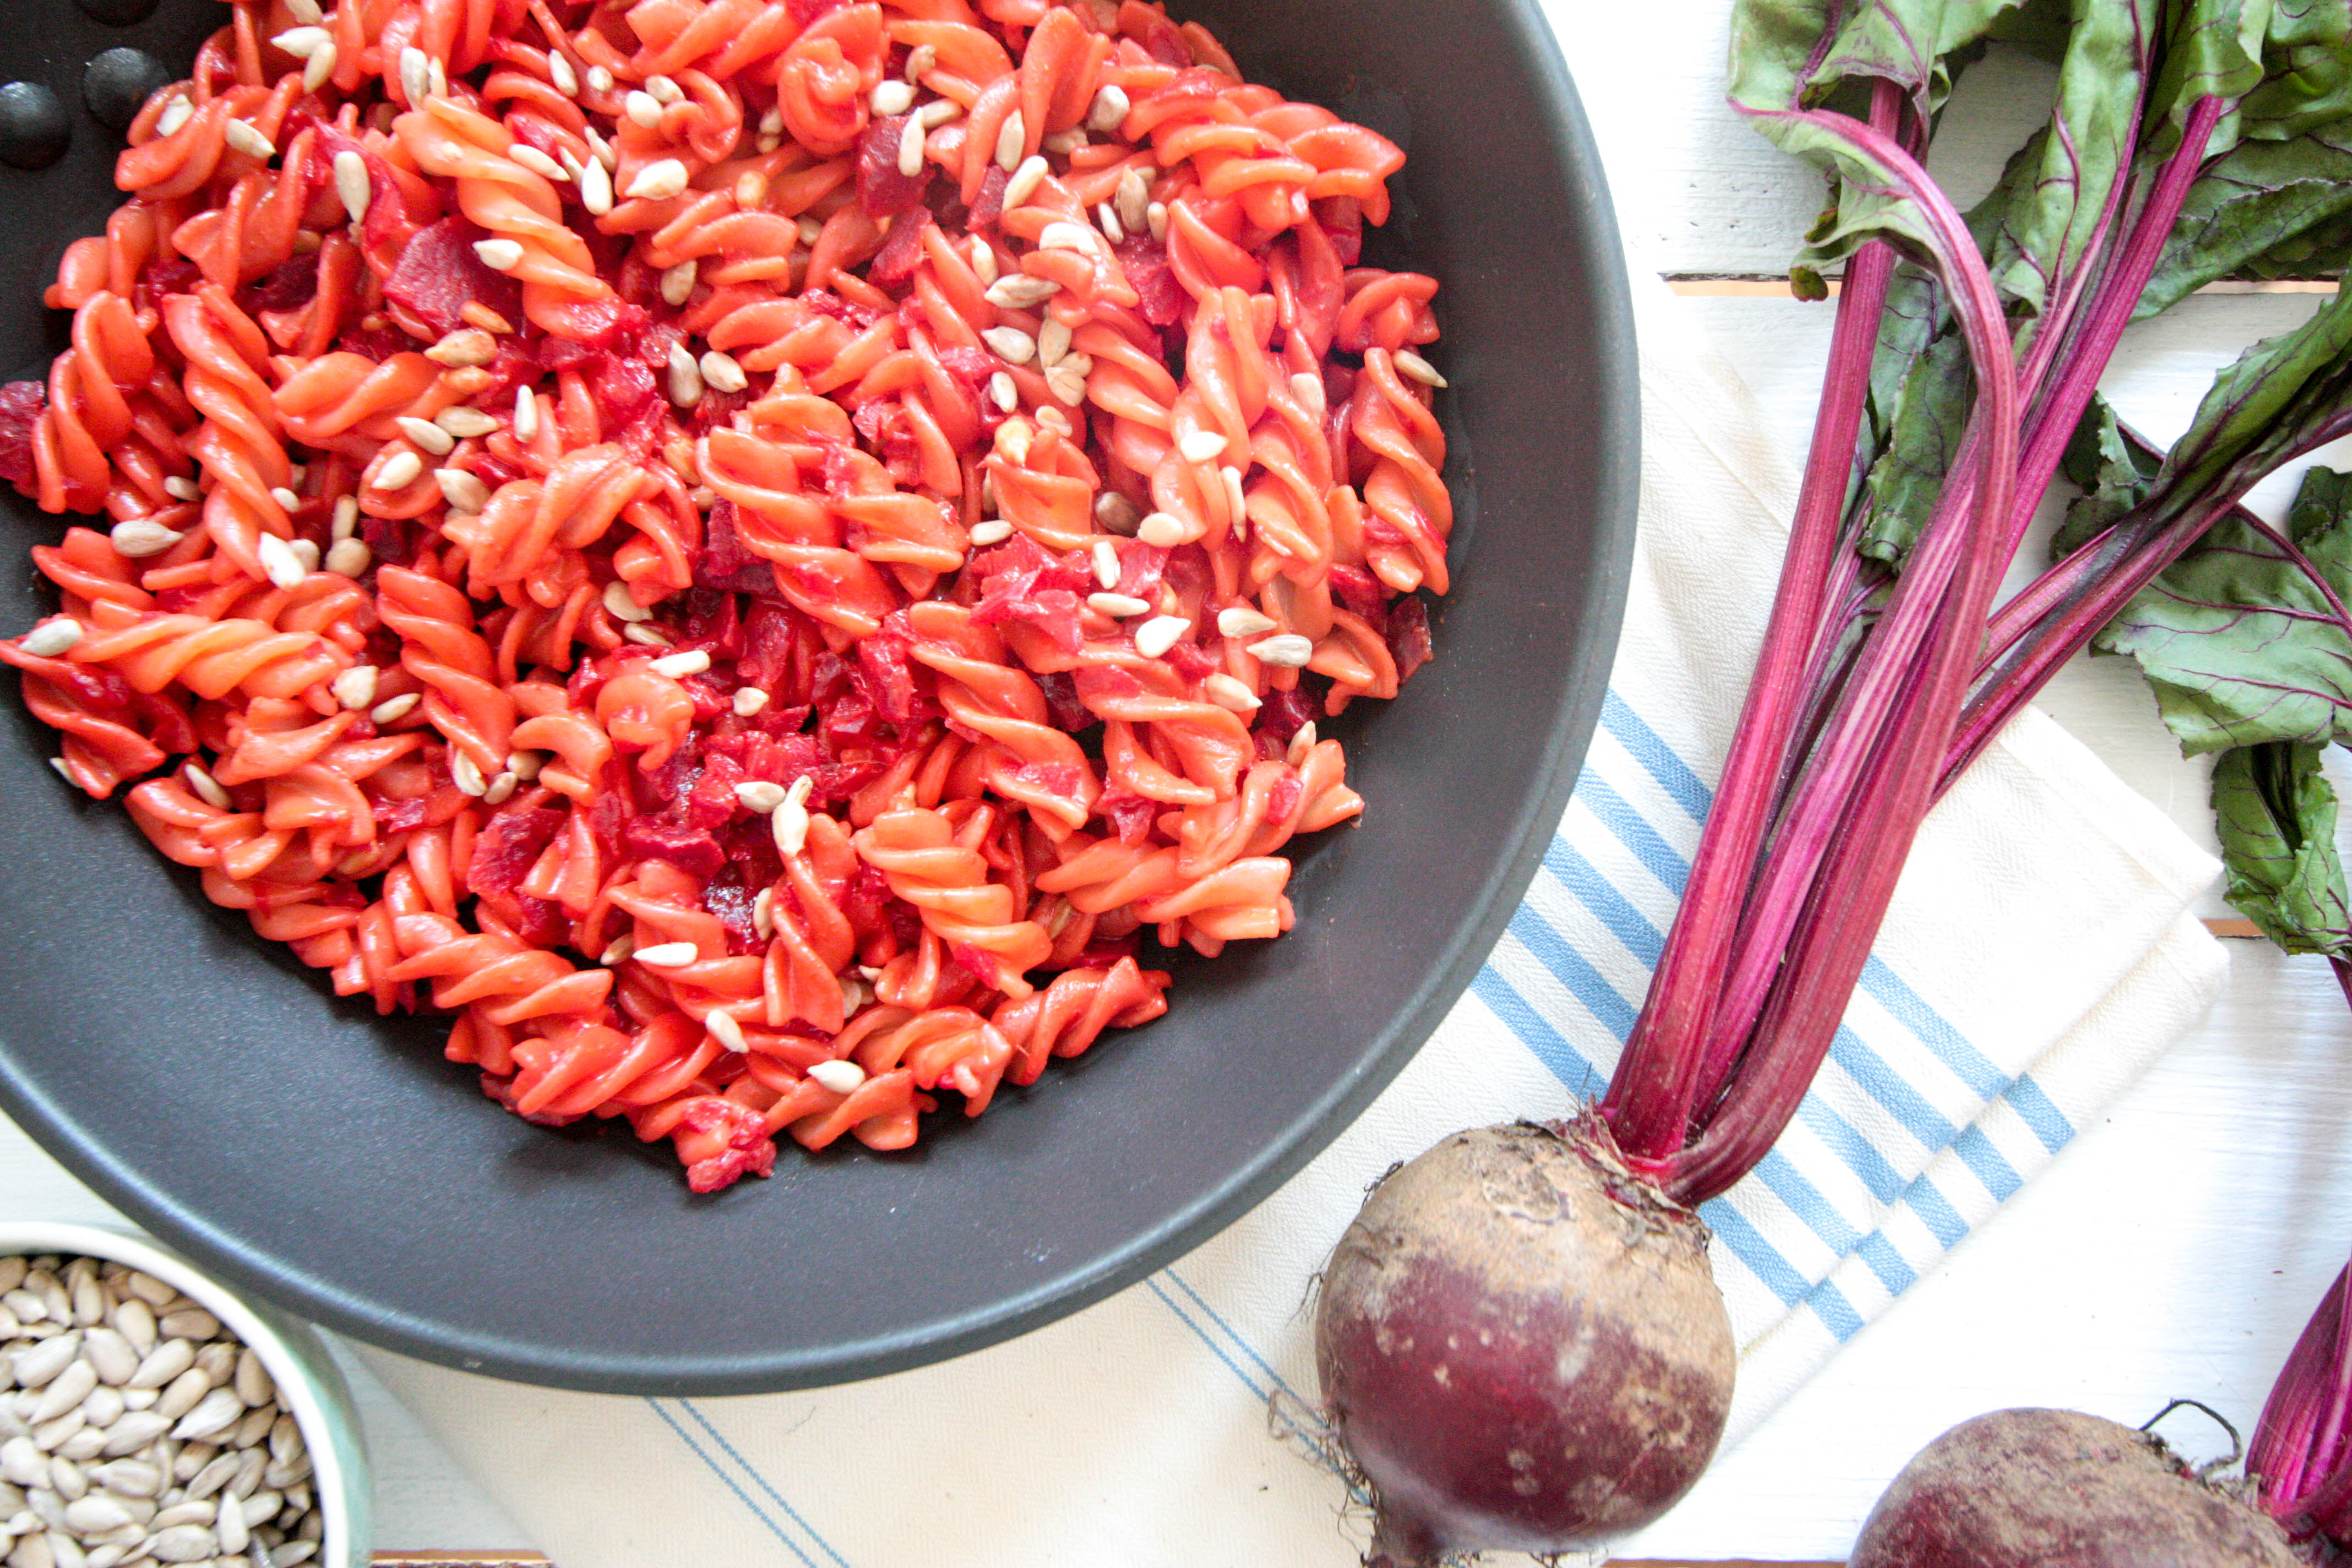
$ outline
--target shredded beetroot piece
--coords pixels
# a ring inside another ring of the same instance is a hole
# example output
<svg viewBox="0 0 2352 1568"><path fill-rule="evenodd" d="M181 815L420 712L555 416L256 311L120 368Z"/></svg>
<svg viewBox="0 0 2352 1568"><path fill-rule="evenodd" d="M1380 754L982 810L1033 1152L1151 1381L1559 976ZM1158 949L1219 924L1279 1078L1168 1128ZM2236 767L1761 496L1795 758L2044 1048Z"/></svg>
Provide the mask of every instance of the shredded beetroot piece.
<svg viewBox="0 0 2352 1568"><path fill-rule="evenodd" d="M0 478L20 487L29 487L34 483L36 471L32 446L35 426L47 405L46 389L42 382L18 381L0 385Z"/></svg>
<svg viewBox="0 0 2352 1568"><path fill-rule="evenodd" d="M705 1137L717 1133L726 1141L719 1152L692 1163L688 1169L688 1187L696 1193L706 1194L724 1189L747 1173L764 1177L772 1173L777 1152L758 1112L717 1095L703 1095L687 1103L679 1117L682 1127Z"/></svg>
<svg viewBox="0 0 2352 1568"><path fill-rule="evenodd" d="M1266 812L1269 821L1286 821L1295 812L1304 793L1304 786L1296 773L1286 773L1276 781L1268 793Z"/></svg>
<svg viewBox="0 0 2352 1568"><path fill-rule="evenodd" d="M876 118L870 122L859 144L856 169L856 195L861 210L878 223L919 207L929 177L928 163L914 176L901 174L898 163L899 149L910 114Z"/></svg>
<svg viewBox="0 0 2352 1568"><path fill-rule="evenodd" d="M297 254L263 279L240 291L237 303L249 313L266 310L281 311L296 309L315 298L318 281L319 251L307 254Z"/></svg>
<svg viewBox="0 0 2352 1568"><path fill-rule="evenodd" d="M408 241L383 288L384 299L441 334L469 325L461 310L468 302L485 306L512 324L523 321L520 287L514 278L493 270L481 261L473 246L491 236L462 217L448 217L420 229Z"/></svg>
<svg viewBox="0 0 2352 1568"><path fill-rule="evenodd" d="M1000 166L992 163L985 174L979 193L966 216L966 226L977 228L996 225L1003 216L1004 194L1010 180L1010 174Z"/></svg>
<svg viewBox="0 0 2352 1568"><path fill-rule="evenodd" d="M640 816L632 819L622 828L621 845L632 858L660 858L697 877L714 877L727 863L724 855L709 831Z"/></svg>
<svg viewBox="0 0 2352 1568"><path fill-rule="evenodd" d="M1388 617L1387 642L1396 666L1400 684L1409 679L1433 657L1426 602L1416 595L1396 601Z"/></svg>
<svg viewBox="0 0 2352 1568"><path fill-rule="evenodd" d="M1047 702L1051 721L1057 728L1069 732L1076 732L1097 722L1096 717L1078 698L1072 678L1067 672L1055 671L1037 677L1037 683Z"/></svg>
<svg viewBox="0 0 2352 1568"><path fill-rule="evenodd" d="M928 669L914 664L908 656L912 639L904 632L886 626L884 630L859 642L858 651L862 681L881 717L902 732L941 712L930 692L933 678ZM903 619L903 612L892 619Z"/></svg>
<svg viewBox="0 0 2352 1568"><path fill-rule="evenodd" d="M1115 837L1123 844L1137 845L1147 841L1153 823L1165 806L1148 798L1121 792L1106 792L1097 801L1096 811L1113 826Z"/></svg>
<svg viewBox="0 0 2352 1568"><path fill-rule="evenodd" d="M1188 300L1169 263L1165 247L1147 235L1129 235L1112 248L1126 276L1139 292L1139 310L1146 321L1155 327L1171 328L1181 321Z"/></svg>
<svg viewBox="0 0 2352 1568"><path fill-rule="evenodd" d="M895 221L868 269L869 279L880 287L896 290L908 284L924 254L924 232L934 226L930 215L919 207L900 216Z"/></svg>
<svg viewBox="0 0 2352 1568"><path fill-rule="evenodd" d="M1304 680L1289 690L1268 690L1257 713L1254 731L1259 739L1262 751L1268 741L1275 742L1276 750L1268 754L1280 755L1297 731L1316 716L1318 706L1306 689Z"/></svg>
<svg viewBox="0 0 2352 1568"><path fill-rule="evenodd" d="M861 331L878 319L878 312L870 307L849 300L830 290L819 289L807 290L801 296L803 302L817 313L843 322L853 330Z"/></svg>
<svg viewBox="0 0 2352 1568"><path fill-rule="evenodd" d="M477 893L512 893L564 825L565 814L551 809L502 810L489 820L476 836L473 854L467 871L467 885Z"/></svg>

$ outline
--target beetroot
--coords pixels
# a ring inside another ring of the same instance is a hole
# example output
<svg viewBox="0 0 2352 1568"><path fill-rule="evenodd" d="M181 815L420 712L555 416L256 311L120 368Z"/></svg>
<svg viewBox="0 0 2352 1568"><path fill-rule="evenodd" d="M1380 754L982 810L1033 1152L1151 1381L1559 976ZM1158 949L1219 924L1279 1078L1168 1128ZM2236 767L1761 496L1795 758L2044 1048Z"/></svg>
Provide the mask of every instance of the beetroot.
<svg viewBox="0 0 2352 1568"><path fill-rule="evenodd" d="M1848 1568L2291 1568L2300 1561L2282 1529L2229 1485L2202 1480L2150 1434L2076 1412L2028 1408L2000 1411L1962 1423L1927 1445L1890 1485L1866 1522Z"/></svg>
<svg viewBox="0 0 2352 1568"><path fill-rule="evenodd" d="M1628 1170L1597 1120L1562 1126L1503 1125L1454 1135L1382 1180L1339 1246L1324 1275L1316 1323L1317 1362L1328 1415L1379 1496L1374 1565L1420 1563L1444 1552L1479 1549L1560 1552L1636 1528L1658 1517L1690 1488L1713 1455L1727 1417L1736 1361L1731 1330L1706 1258L1706 1226Z"/></svg>

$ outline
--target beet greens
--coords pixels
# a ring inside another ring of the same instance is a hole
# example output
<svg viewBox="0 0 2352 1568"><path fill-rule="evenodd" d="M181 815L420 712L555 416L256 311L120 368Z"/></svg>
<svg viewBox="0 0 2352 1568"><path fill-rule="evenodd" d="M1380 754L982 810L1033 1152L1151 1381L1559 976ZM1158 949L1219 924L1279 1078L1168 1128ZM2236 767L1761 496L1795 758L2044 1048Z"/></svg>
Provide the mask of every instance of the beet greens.
<svg viewBox="0 0 2352 1568"><path fill-rule="evenodd" d="M1594 1282L1590 1258L1642 1249L1690 1252L1694 1208L1750 1171L1787 1125L1828 1050L1919 826L1937 797L2064 661L2097 639L2161 674L2168 717L2268 751L2228 765L2234 887L2340 959L2352 956L2343 872L2326 841L2335 803L2305 752L2352 725L2352 561L2339 484L2320 522L2268 531L2237 505L2263 475L2352 427L2352 306L2337 300L2223 372L2185 437L2163 455L2120 425L2095 391L2125 328L2213 279L2334 266L2352 229L2352 3L2308 0L1740 0L1733 27L1731 100L1764 135L1823 171L1830 200L1790 277L1812 299L1841 271L1834 332L1810 455L1765 642L1675 921L1614 1078L1593 1112L1559 1127L1489 1129L1447 1141L1378 1188L1335 1255L1317 1311L1318 1363L1329 1415L1381 1502L1374 1562L1403 1565L1468 1549L1569 1550L1638 1526L1672 1506L1710 1458L1729 1394L1720 1310L1681 1303L1651 1321L1635 1293ZM2058 68L2053 110L1986 198L1963 216L1921 166L1955 79L1993 44L2037 52ZM2285 679L2309 712L2291 734L2254 691L2281 684L2260 634L2233 634L2230 613L2259 597L2272 624L2327 641L2327 657ZM2061 471L2083 490L2049 571L1996 608L1997 590ZM2340 1378L2318 1427L2340 1439L2348 1398Z"/></svg>

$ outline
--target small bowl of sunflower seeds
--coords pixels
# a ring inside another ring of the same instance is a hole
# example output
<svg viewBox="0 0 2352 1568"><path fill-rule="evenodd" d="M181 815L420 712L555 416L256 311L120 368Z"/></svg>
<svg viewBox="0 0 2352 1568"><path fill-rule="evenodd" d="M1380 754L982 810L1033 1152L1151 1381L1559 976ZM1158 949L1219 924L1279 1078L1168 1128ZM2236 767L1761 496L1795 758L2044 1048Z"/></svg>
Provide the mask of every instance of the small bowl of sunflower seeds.
<svg viewBox="0 0 2352 1568"><path fill-rule="evenodd" d="M310 1329L238 1297L153 1243L116 1230L77 1225L0 1221L0 1562L7 1568L364 1568L370 1549L370 1484L351 1395L320 1339Z"/></svg>

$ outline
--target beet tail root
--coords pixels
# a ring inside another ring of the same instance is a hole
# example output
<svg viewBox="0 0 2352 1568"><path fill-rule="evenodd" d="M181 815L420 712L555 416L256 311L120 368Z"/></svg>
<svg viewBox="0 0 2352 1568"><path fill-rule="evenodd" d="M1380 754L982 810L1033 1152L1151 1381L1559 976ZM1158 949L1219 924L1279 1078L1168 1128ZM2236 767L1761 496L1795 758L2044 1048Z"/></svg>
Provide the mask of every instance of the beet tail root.
<svg viewBox="0 0 2352 1568"><path fill-rule="evenodd" d="M1727 1420L1736 1366L1731 1328L1706 1260L1706 1227L1627 1169L1599 1121L1589 1117L1559 1128L1507 1124L1456 1134L1393 1173L1372 1192L1325 1271L1316 1323L1318 1368L1328 1415L1379 1498L1374 1562L1405 1568L1462 1551L1560 1552L1596 1543L1651 1522L1685 1494L1712 1458Z"/></svg>

